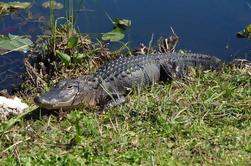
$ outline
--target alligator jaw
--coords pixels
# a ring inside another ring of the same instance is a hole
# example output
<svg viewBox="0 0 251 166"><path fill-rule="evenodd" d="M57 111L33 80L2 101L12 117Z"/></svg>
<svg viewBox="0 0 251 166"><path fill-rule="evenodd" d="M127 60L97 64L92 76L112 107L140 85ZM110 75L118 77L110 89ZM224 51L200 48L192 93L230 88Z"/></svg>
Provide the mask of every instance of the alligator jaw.
<svg viewBox="0 0 251 166"><path fill-rule="evenodd" d="M40 107L51 110L52 109L62 109L60 108L66 109L72 106L73 101L75 96L74 96L70 99L67 100L69 101L60 102L54 99L48 100L42 96L36 96L34 99L35 104L39 106Z"/></svg>

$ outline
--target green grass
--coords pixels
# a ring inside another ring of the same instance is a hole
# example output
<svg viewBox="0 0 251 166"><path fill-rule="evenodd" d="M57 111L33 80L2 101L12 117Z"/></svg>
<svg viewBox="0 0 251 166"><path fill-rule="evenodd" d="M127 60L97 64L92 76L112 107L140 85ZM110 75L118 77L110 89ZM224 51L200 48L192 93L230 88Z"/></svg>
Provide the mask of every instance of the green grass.
<svg viewBox="0 0 251 166"><path fill-rule="evenodd" d="M146 90L128 96L126 103L118 107L111 109L102 116L98 115L92 110L72 110L63 120L59 120L58 116L52 115L41 115L36 120L21 118L17 124L4 131L4 124L2 124L0 146L0 156L1 160L0 165L12 165L16 164L31 165L84 165L88 164L97 165L214 165L251 165L251 79L249 75L231 70L223 73L211 72L198 72L188 80L176 81L171 84L158 84ZM11 122L5 122L6 125Z"/></svg>

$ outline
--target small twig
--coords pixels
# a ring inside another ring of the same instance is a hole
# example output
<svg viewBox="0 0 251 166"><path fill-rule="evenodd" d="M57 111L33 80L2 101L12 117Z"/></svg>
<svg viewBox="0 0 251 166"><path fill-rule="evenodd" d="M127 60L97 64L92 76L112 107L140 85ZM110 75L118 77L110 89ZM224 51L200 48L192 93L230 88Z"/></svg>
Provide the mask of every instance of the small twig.
<svg viewBox="0 0 251 166"><path fill-rule="evenodd" d="M178 36L177 35L171 25L170 28L174 36Z"/></svg>
<svg viewBox="0 0 251 166"><path fill-rule="evenodd" d="M114 132L118 132L114 124L111 119L110 117L110 121L114 130L116 131Z"/></svg>
<svg viewBox="0 0 251 166"><path fill-rule="evenodd" d="M36 71L31 65L29 62L28 58L26 58L25 57L24 62L25 67L30 79L31 79L34 85L38 86L40 84L44 84L46 83L40 76L38 72L36 72Z"/></svg>

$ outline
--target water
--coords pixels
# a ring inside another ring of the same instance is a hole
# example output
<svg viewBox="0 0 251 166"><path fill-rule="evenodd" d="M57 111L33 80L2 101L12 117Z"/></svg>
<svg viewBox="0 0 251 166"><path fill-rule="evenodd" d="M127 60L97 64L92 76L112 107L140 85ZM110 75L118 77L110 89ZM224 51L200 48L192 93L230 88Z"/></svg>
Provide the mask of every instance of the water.
<svg viewBox="0 0 251 166"><path fill-rule="evenodd" d="M247 24L251 23L251 10L248 5L251 1L249 0L202 0L148 0L112 0L108 1L100 0L86 0L82 6L79 0L74 0L77 7L77 25L82 33L90 33L95 34L110 31L112 27L111 23L105 13L107 13L113 18L124 18L132 20L132 26L127 32L127 36L125 42L130 41L130 47L136 47L142 42L147 45L153 34L155 42L161 36L168 36L171 32L169 27L172 26L175 31L180 38L180 41L177 49L181 49L190 50L194 52L204 53L214 55L226 61L230 60L234 57L238 57L251 59L249 53L251 49L250 41L236 38L236 33L244 28ZM45 27L40 23L35 20L39 19L47 22L49 15L49 10L41 8L42 0L37 0L29 11L18 13L19 17L9 16L2 17L0 25L0 34L10 33L23 35L22 34L30 35L35 39L37 34L41 34ZM7 83L3 83L3 76L0 77L0 89L5 88L6 84L11 85L11 81L16 82L14 71L13 73L13 80L9 79ZM5 65L0 68L0 74L12 67L15 64ZM24 21L24 19L16 19L22 17L27 17L31 12L34 19L30 21ZM65 16L65 10L60 10L56 12L56 17ZM0 67L3 59L13 58L7 55L6 57L0 57ZM22 65L21 61L17 61L16 65ZM24 57L14 57L20 60Z"/></svg>

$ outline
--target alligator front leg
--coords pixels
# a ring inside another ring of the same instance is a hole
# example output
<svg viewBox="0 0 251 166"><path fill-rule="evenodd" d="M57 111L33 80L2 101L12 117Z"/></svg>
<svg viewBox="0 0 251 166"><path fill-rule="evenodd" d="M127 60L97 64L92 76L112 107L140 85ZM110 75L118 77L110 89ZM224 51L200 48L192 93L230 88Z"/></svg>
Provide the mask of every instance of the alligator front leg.
<svg viewBox="0 0 251 166"><path fill-rule="evenodd" d="M125 97L123 96L119 96L118 98L112 99L100 105L100 106L97 111L98 114L103 114L107 109L115 107L125 102Z"/></svg>

